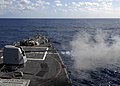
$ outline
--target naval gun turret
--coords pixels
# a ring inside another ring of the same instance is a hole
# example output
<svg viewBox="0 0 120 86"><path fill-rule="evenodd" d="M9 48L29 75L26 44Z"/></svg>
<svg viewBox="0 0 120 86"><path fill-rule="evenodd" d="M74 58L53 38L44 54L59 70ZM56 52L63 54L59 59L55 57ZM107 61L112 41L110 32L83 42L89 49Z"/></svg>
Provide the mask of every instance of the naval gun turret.
<svg viewBox="0 0 120 86"><path fill-rule="evenodd" d="M30 81L31 80L22 79L23 75L24 75L22 71L18 70L21 68L24 68L24 66L27 61L27 59L24 51L22 47L19 46L7 45L4 47L3 54L3 55L1 59L3 59L3 63L1 64L0 65L1 69L0 67L0 86L28 86Z"/></svg>
<svg viewBox="0 0 120 86"><path fill-rule="evenodd" d="M3 63L9 65L18 65L25 64L27 60L26 56L22 47L18 47L10 45L6 45L4 48L3 55Z"/></svg>

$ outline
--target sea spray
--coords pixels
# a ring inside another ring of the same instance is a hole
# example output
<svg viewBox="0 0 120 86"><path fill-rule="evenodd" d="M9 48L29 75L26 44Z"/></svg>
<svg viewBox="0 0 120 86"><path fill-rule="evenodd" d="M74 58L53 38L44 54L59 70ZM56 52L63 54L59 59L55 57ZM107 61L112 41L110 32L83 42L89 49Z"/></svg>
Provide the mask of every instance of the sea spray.
<svg viewBox="0 0 120 86"><path fill-rule="evenodd" d="M99 67L107 67L107 65L115 64L119 63L120 59L120 37L118 35L114 35L108 31L97 30L96 29L95 34L91 34L87 32L81 32L77 33L77 34L74 38L72 42L70 44L72 49L71 53L74 61L74 65L76 69L85 70L83 69L88 70L95 69Z"/></svg>

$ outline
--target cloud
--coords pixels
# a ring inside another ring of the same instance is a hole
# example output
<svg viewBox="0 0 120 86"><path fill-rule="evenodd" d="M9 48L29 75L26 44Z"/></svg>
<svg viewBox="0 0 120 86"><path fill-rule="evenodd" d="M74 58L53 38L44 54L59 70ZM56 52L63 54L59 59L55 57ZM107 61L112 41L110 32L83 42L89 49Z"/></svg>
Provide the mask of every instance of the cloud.
<svg viewBox="0 0 120 86"><path fill-rule="evenodd" d="M48 4L49 6L50 3L43 0L37 0L35 4L42 5Z"/></svg>
<svg viewBox="0 0 120 86"><path fill-rule="evenodd" d="M35 0L34 2L31 0L1 0L0 3L0 15L4 15L4 14L9 12L13 13L17 13L18 11L22 12L25 11L23 12L27 11L31 11L32 13L33 10L37 10L38 8L41 9L42 9L50 5L50 3L46 1L42 0Z"/></svg>
<svg viewBox="0 0 120 86"><path fill-rule="evenodd" d="M102 14L104 13L108 13L105 15L112 15L116 13L118 14L116 15L120 14L119 11L120 7L118 3L119 0L90 0L92 1L88 0L67 0L69 1L65 0L1 0L0 3L0 14L4 14L8 12L8 11L14 14L15 13L20 12L20 13L24 12L22 13L29 11L31 13L35 11L37 12L41 10L42 10L43 13L44 11L44 15L48 10L48 14L50 12L52 12L51 15L55 16L55 14L53 12L55 12L57 16L61 15L61 13L63 17L65 15L68 16L72 16L70 15L77 16L82 16L80 15L84 13L84 14L89 16L90 15L97 15L97 16ZM117 7L116 5L117 4ZM111 14L108 14L109 13Z"/></svg>
<svg viewBox="0 0 120 86"><path fill-rule="evenodd" d="M56 6L62 6L62 4L61 3L57 3Z"/></svg>
<svg viewBox="0 0 120 86"><path fill-rule="evenodd" d="M59 0L55 0L56 3L61 3L61 1Z"/></svg>
<svg viewBox="0 0 120 86"><path fill-rule="evenodd" d="M0 3L0 9L4 9L8 7L12 4L12 0L11 1L9 0L1 0Z"/></svg>
<svg viewBox="0 0 120 86"><path fill-rule="evenodd" d="M39 7L44 8L44 6L49 5L51 4L48 2L46 2L42 0L36 0L33 4L32 1L28 0L22 0L18 2L18 9L25 10L33 10L38 8Z"/></svg>
<svg viewBox="0 0 120 86"><path fill-rule="evenodd" d="M56 5L57 6L59 6L57 7L62 6L62 4L60 0L56 0L54 1Z"/></svg>
<svg viewBox="0 0 120 86"><path fill-rule="evenodd" d="M98 0L98 2L109 2L116 1L118 0Z"/></svg>
<svg viewBox="0 0 120 86"><path fill-rule="evenodd" d="M83 2L75 3L77 2L72 2L72 5L79 7L92 7L96 8L100 7L98 8L103 7L111 7L112 5L112 3L111 2L107 3L109 2Z"/></svg>
<svg viewBox="0 0 120 86"><path fill-rule="evenodd" d="M60 8L55 8L56 11L55 11L57 15L61 16L60 11L66 16L69 17L103 17L101 18L106 17L114 17L112 16L116 17L120 17L120 11L119 13L120 9L120 6L116 3L118 3L117 1L119 0L100 0L84 1L77 1L73 0L66 3L65 3L61 0L62 1L58 0L54 0L57 2L62 3L62 6L58 7Z"/></svg>
<svg viewBox="0 0 120 86"><path fill-rule="evenodd" d="M69 10L72 10L72 11L84 11L85 12L85 11L88 12L89 11L91 12L91 11L97 12L101 10L101 11L110 11L110 10L113 10L113 3L111 2L112 0L109 0L109 2L106 2L101 0L101 1L99 0L99 1L94 1L94 2L88 2L87 0L86 2L72 2L68 4L67 5L66 7L68 9L68 12ZM107 1L107 0L106 0ZM99 1L100 1L100 2Z"/></svg>
<svg viewBox="0 0 120 86"><path fill-rule="evenodd" d="M25 5L30 4L30 1L28 0L20 0L20 4Z"/></svg>
<svg viewBox="0 0 120 86"><path fill-rule="evenodd" d="M21 0L16 2L19 4L16 4L17 8L15 9L24 10L29 10L34 9L33 5L32 5L31 1L27 0Z"/></svg>
<svg viewBox="0 0 120 86"><path fill-rule="evenodd" d="M1 0L0 3L0 15L4 15L4 13L9 12L10 9L12 8L13 0Z"/></svg>

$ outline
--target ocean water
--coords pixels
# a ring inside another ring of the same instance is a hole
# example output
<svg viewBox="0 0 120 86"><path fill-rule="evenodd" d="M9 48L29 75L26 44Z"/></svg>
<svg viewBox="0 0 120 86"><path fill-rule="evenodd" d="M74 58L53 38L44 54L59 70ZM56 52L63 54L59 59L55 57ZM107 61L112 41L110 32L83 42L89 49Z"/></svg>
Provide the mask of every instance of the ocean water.
<svg viewBox="0 0 120 86"><path fill-rule="evenodd" d="M0 19L0 48L7 44L12 44L17 41L19 41L23 39L31 37L37 34L41 34L47 36L61 55L64 62L69 72L72 81L73 86L120 86L120 35L120 19Z"/></svg>

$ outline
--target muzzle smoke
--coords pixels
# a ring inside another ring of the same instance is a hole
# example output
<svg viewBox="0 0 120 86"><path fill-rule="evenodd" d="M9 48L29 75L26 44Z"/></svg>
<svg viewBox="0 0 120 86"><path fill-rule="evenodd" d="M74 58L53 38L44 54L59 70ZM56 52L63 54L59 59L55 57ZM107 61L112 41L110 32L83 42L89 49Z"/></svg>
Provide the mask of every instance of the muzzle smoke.
<svg viewBox="0 0 120 86"><path fill-rule="evenodd" d="M75 68L80 69L94 69L98 67L104 67L111 64L115 64L119 63L120 57L120 37L117 35L112 35L108 32L100 31L102 30L98 30L94 33L96 34L90 34L86 32L80 32L75 36L73 40L70 44L71 44L72 49L71 53L73 57L74 63Z"/></svg>

